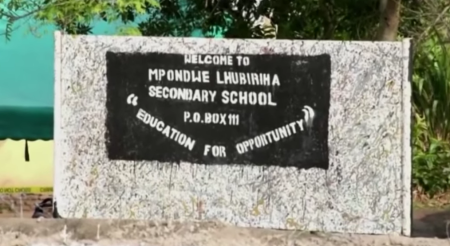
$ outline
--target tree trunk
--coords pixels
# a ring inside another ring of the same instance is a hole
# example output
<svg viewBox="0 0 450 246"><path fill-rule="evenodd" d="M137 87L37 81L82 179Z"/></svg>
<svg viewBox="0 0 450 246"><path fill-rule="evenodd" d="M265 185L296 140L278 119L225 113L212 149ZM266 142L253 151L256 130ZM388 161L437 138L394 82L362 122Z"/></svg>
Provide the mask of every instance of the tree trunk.
<svg viewBox="0 0 450 246"><path fill-rule="evenodd" d="M400 18L400 12L401 0L380 0L380 20L378 32L377 39L381 41L396 41L397 34Z"/></svg>

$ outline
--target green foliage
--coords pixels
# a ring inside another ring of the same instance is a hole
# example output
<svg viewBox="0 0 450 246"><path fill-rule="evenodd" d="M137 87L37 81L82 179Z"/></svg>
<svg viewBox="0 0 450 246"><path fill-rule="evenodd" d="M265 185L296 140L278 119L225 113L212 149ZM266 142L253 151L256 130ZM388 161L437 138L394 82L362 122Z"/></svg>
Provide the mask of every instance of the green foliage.
<svg viewBox="0 0 450 246"><path fill-rule="evenodd" d="M141 36L142 34L140 30L136 27L120 27L118 30L117 34L119 35L128 36Z"/></svg>
<svg viewBox="0 0 450 246"><path fill-rule="evenodd" d="M133 22L135 16L145 14L151 9L159 6L158 0L118 0L114 1L96 0L0 0L0 18L7 21L6 29L4 34L7 40L11 39L12 26L17 22L29 17L44 23L54 24L67 33L74 34L86 34L91 32L91 22L96 19L100 18L109 22L120 20L124 23Z"/></svg>
<svg viewBox="0 0 450 246"><path fill-rule="evenodd" d="M200 24L202 17L199 12L195 10L195 6L189 3L189 1L183 2L185 4L181 4L182 1L166 0L168 1L161 1L159 9L151 8L153 9L147 9L147 19L142 21L138 24L138 28L144 36L191 36L191 34Z"/></svg>
<svg viewBox="0 0 450 246"><path fill-rule="evenodd" d="M430 38L419 47L415 60L414 86L413 94L415 105L415 110L426 118L431 132L435 133L437 137L447 140L450 138L450 52L450 48L445 45L437 35Z"/></svg>
<svg viewBox="0 0 450 246"><path fill-rule="evenodd" d="M433 30L433 35L428 37L423 43L420 43L416 50L413 80L413 97L415 120L413 131L413 183L415 187L430 196L450 190L450 47L443 42L441 35L437 30Z"/></svg>
<svg viewBox="0 0 450 246"><path fill-rule="evenodd" d="M205 0L191 0L187 2L192 4L197 12L202 13L202 26L204 33L212 32L215 27L226 27L224 31L224 36L228 38L251 38L251 37L262 38L265 36L261 35L261 30L255 30L254 26L254 22L261 17L270 17L272 23L277 26L277 39L370 39L374 36L379 18L378 9L378 0L368 0L364 1L350 0L335 1L315 0L260 0L262 1L252 0L228 1L220 0L206 0L206 7ZM255 31L260 33L255 35Z"/></svg>
<svg viewBox="0 0 450 246"><path fill-rule="evenodd" d="M415 117L415 123L413 127L413 150L414 154L413 161L413 183L416 189L432 197L437 194L448 191L450 188L450 144L446 141L431 136L432 132L428 127L428 124L425 119L416 114Z"/></svg>

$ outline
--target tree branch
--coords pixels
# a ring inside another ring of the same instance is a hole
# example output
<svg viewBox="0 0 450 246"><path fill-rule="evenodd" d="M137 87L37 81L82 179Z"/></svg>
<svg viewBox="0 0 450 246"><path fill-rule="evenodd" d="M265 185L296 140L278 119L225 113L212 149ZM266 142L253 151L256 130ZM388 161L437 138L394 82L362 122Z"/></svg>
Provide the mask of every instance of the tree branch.
<svg viewBox="0 0 450 246"><path fill-rule="evenodd" d="M450 4L446 6L442 11L436 18L431 25L428 26L421 34L418 39L420 41L425 35L429 33L429 32L444 16L450 9Z"/></svg>

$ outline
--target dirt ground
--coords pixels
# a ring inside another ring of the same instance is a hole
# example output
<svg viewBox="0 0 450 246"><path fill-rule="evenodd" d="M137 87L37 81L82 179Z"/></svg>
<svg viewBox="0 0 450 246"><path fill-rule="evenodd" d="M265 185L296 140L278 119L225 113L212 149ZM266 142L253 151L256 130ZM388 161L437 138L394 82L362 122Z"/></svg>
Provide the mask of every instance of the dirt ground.
<svg viewBox="0 0 450 246"><path fill-rule="evenodd" d="M36 204L42 201L43 199L52 197L52 194L0 194L0 218L31 218Z"/></svg>
<svg viewBox="0 0 450 246"><path fill-rule="evenodd" d="M0 246L45 245L63 245L111 245L192 246L221 246L234 245L239 246L252 245L268 245L272 246L283 245L321 246L326 245L356 245L360 246L369 245L418 245L422 246L431 245L435 246L446 245L450 243L447 234L447 220L450 220L450 210L424 209L426 208L416 209L413 216L413 238L409 238L397 236L384 236L337 234L298 232L234 227L215 222L158 223L154 222L131 221L93 220L82 220L50 219L36 220L30 219L35 205L43 199L51 195L30 194L22 196L23 218L20 218L20 211L21 197L17 195L0 195Z"/></svg>
<svg viewBox="0 0 450 246"><path fill-rule="evenodd" d="M121 221L99 220L71 220L61 219L57 220L51 219L38 220L26 219L9 219L5 218L0 220L0 246L49 245L109 245L190 246L295 246L338 246L385 246L389 245L434 246L448 246L448 239L428 238L412 238L397 236L384 236L362 235L315 233L260 229L248 228L239 228L215 222L205 222L161 223L146 221Z"/></svg>

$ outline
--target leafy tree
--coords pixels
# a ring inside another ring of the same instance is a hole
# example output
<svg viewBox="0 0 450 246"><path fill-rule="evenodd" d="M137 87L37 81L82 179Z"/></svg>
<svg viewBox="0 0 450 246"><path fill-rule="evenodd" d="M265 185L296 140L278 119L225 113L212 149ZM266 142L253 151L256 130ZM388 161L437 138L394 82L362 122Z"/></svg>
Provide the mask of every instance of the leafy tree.
<svg viewBox="0 0 450 246"><path fill-rule="evenodd" d="M102 0L0 0L0 20L6 21L6 29L4 33L7 40L11 39L11 34L13 30L13 25L18 22L23 20L32 19L40 21L44 23L54 24L67 33L76 34L81 34L90 33L91 29L91 24L93 20L99 17L106 21L111 22L116 20L120 20L125 23L133 21L132 17L149 12L150 9L159 7L159 3L155 0L116 0L112 1Z"/></svg>
<svg viewBox="0 0 450 246"><path fill-rule="evenodd" d="M7 21L6 36L9 40L13 25L17 21L29 18L56 25L65 32L75 34L90 33L92 20L99 18L109 22L119 20L125 24L132 23L139 24L134 34L158 36L190 36L193 31L200 28L205 36L211 36L220 31L227 38L275 37L285 39L316 39L395 40L397 36L422 37L433 28L445 29L448 34L449 4L447 0L422 1L416 0L303 0L141 0L0 0L0 19Z"/></svg>

